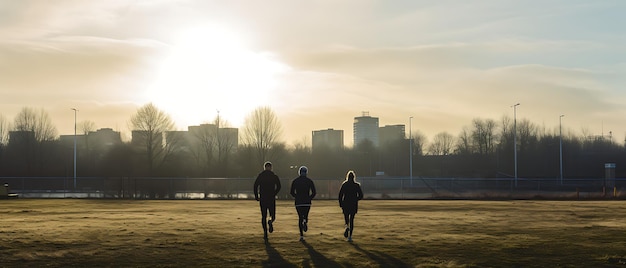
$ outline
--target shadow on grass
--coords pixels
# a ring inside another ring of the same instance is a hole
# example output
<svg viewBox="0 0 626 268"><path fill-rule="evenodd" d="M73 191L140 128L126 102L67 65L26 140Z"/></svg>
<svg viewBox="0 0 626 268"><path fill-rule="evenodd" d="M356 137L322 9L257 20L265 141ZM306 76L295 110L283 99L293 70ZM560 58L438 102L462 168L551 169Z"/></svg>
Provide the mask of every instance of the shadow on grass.
<svg viewBox="0 0 626 268"><path fill-rule="evenodd" d="M365 250L360 247L355 243L350 243L356 250L364 254L368 257L374 261L379 264L380 267L412 267L406 263L401 260L382 252L376 251L369 251Z"/></svg>
<svg viewBox="0 0 626 268"><path fill-rule="evenodd" d="M322 254L317 251L309 244L305 241L302 241L302 244L306 246L310 256L312 262L314 267L325 267L325 268L329 267L334 268L336 267L339 268L343 267L336 262L327 258ZM311 267L310 263L307 262L307 260L303 260L303 267Z"/></svg>
<svg viewBox="0 0 626 268"><path fill-rule="evenodd" d="M268 242L265 245L266 250L268 255L268 260L262 262L263 266L264 267L296 267L295 265L291 263L284 259L276 249Z"/></svg>

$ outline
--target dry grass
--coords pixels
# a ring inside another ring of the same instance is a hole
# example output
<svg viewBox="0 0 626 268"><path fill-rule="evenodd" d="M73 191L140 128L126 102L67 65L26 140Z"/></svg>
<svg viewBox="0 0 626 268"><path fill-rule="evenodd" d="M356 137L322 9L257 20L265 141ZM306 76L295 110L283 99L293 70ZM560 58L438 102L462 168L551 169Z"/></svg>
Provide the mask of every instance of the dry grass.
<svg viewBox="0 0 626 268"><path fill-rule="evenodd" d="M558 267L610 267L626 265L626 204L618 201L385 201L363 200L356 219L353 244L343 239L343 218L335 201L314 201L306 243L298 242L297 217L291 201L278 201L278 219L268 245L263 244L258 205L255 201L205 201L201 200L167 201L17 199L0 201L0 267L252 267Z"/></svg>

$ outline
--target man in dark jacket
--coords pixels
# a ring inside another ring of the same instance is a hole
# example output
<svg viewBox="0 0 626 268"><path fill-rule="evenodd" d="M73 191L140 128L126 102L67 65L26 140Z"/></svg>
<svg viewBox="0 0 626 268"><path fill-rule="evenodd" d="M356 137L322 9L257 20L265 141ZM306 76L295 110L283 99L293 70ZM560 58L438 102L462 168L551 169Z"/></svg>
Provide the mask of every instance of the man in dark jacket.
<svg viewBox="0 0 626 268"><path fill-rule="evenodd" d="M299 169L299 177L298 177L292 181L290 193L295 199L295 206L299 217L299 221L300 241L304 241L303 230L305 233L308 229L307 222L308 224L308 215L310 210L311 204L311 200L315 197L316 193L315 185L311 179L307 177L308 170L306 166L301 166Z"/></svg>
<svg viewBox="0 0 626 268"><path fill-rule="evenodd" d="M277 217L275 217L276 205L275 198L281 188L280 181L277 175L272 172L272 162L265 162L264 169L257 177L254 183L254 192L255 198L260 204L262 219L262 225L264 233L264 240L268 241L268 229L267 225L269 225L269 233L273 233L273 223ZM267 212L269 212L271 219L266 222Z"/></svg>

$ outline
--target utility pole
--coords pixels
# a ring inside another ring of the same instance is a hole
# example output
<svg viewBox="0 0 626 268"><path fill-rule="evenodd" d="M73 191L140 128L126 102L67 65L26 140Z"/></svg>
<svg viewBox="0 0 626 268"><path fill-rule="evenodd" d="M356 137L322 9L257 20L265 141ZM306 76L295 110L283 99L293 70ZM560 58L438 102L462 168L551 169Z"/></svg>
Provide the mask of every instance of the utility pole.
<svg viewBox="0 0 626 268"><path fill-rule="evenodd" d="M559 134L560 140L559 144L560 168L560 184L563 185L563 165L562 146L562 124L561 120L564 115L560 115L559 118Z"/></svg>
<svg viewBox="0 0 626 268"><path fill-rule="evenodd" d="M74 111L74 190L76 190L76 186L77 182L76 183L77 177L77 119L77 111L79 111L75 108L72 108L70 109Z"/></svg>
<svg viewBox="0 0 626 268"><path fill-rule="evenodd" d="M518 185L518 176L517 157L517 140L516 121L516 107L520 105L520 103L518 103L512 106L514 109L514 144L513 142L514 150L514 169L515 183L515 187L519 186Z"/></svg>
<svg viewBox="0 0 626 268"><path fill-rule="evenodd" d="M412 188L413 184L412 186L413 173L413 156L412 143L413 145L412 136L412 120L413 116L410 116L409 119L409 147L410 165L410 184Z"/></svg>

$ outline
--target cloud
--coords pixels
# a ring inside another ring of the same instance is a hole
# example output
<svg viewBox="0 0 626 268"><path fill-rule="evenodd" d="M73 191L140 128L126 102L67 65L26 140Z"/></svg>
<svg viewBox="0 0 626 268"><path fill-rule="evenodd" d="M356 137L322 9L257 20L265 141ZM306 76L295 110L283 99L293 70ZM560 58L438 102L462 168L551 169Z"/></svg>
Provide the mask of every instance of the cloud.
<svg viewBox="0 0 626 268"><path fill-rule="evenodd" d="M554 124L560 114L568 114L571 121L581 125L592 125L599 120L597 116L618 115L626 113L620 104L626 101L626 96L619 88L625 70L612 68L583 68L552 66L541 64L517 64L517 57L535 54L536 62L541 62L540 58L551 53L574 55L576 51L587 51L604 46L589 42L516 42L507 40L495 43L434 45L400 48L359 49L352 47L336 47L309 53L290 55L287 61L295 68L303 70L315 70L315 77L301 77L301 82L293 83L299 95L312 94L319 97L310 96L292 108L316 106L315 112L337 111L328 115L336 120L326 120L330 126L341 129L336 122L344 122L343 129L350 128L345 119L357 116L364 110L370 111L373 116L378 116L387 124L406 123L408 116L414 116L416 126L431 137L438 132L445 131L456 134L462 126L470 123L473 118L488 118L497 120L504 115L512 117L511 105L520 101L519 116L538 123ZM499 55L509 56L499 61ZM483 61L487 57L492 63ZM319 129L325 128L320 124Z"/></svg>
<svg viewBox="0 0 626 268"><path fill-rule="evenodd" d="M10 119L24 106L43 108L50 113L61 134L65 134L72 128L70 124L62 121L74 121L69 109L73 107L80 108L79 121L86 120L94 121L100 127L110 127L119 130L126 130L125 120L135 111L132 107L138 106L146 84L151 78L154 72L154 61L163 55L164 45L148 40L117 40L86 36L59 36L48 40L35 42L29 41L0 41L0 102L3 108L0 112Z"/></svg>
<svg viewBox="0 0 626 268"><path fill-rule="evenodd" d="M626 75L624 38L620 26L626 23L621 1L556 1L534 5L526 2L490 1L463 3L456 1L344 1L340 2L242 1L81 1L65 0L46 2L25 0L7 2L0 6L0 88L3 115L9 116L23 106L44 107L66 122L70 106L86 106L99 112L81 109L80 117L93 118L100 127L126 120L111 120L107 114L129 118L137 101L145 101L145 88L154 78L158 64L179 32L193 26L215 23L248 36L251 50L260 53L268 52L293 69L281 75L279 85L271 94L272 106L278 110L286 126L288 140L298 139L312 130L329 128L344 129L347 145L351 139L352 118L366 111L381 118L381 124L408 123L408 117L413 116L414 127L431 136L444 130L456 134L475 117L498 119L503 115L512 116L511 104L521 102L518 116L553 125L557 123L559 114L567 114L565 123L578 126L623 125Z"/></svg>
<svg viewBox="0 0 626 268"><path fill-rule="evenodd" d="M0 64L0 91L22 100L46 100L51 96L66 99L94 98L103 100L110 99L116 94L127 94L135 90L141 90L140 83L150 75L153 59L161 53L159 44L143 40L114 40L90 37L65 37L48 40L44 42L0 42L0 56L3 60Z"/></svg>

